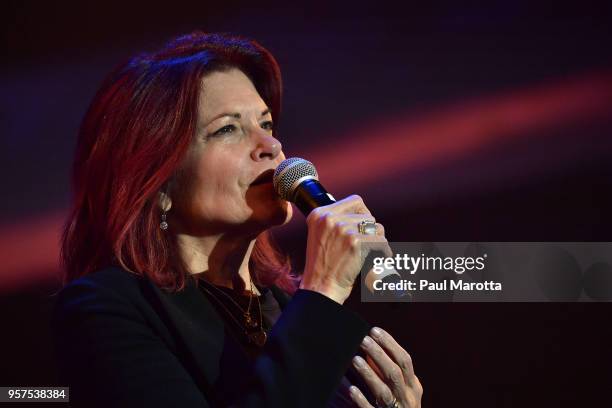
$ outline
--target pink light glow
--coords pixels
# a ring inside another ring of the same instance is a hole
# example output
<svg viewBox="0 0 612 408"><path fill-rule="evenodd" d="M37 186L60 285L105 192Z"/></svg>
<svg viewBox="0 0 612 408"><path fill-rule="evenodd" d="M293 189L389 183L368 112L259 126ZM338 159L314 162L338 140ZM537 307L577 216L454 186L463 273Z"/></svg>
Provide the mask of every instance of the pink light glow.
<svg viewBox="0 0 612 408"><path fill-rule="evenodd" d="M460 157L508 139L524 138L536 131L562 127L577 121L606 115L612 117L612 74L583 77L565 82L503 94L468 102L463 102L418 116L408 116L392 120L392 124L366 124L352 132L350 137L329 137L324 140L333 140L303 156L316 163L318 172L324 176L326 184L349 191L356 181L363 185L377 180L389 174L423 166L429 166L449 158Z"/></svg>
<svg viewBox="0 0 612 408"><path fill-rule="evenodd" d="M415 168L430 166L448 159L460 157L508 139L524 138L538 130L554 129L583 120L612 115L612 73L578 77L574 79L455 104L423 114L415 115L407 112L405 117L391 119L392 124L366 123L341 135L324 138L333 141L302 155L315 163L326 184L339 189L350 190L358 181L363 189L368 182L374 182L388 174ZM8 292L41 280L49 280L57 276L58 266L59 241L65 213L57 212L38 218L27 219L17 224L3 226L0 241L2 268L0 275L0 291Z"/></svg>

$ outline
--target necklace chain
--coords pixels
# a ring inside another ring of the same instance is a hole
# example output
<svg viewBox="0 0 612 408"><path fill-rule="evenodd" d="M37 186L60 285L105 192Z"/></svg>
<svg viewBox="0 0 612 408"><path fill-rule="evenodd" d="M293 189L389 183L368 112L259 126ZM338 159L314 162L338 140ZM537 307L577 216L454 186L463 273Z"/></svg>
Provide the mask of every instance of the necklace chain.
<svg viewBox="0 0 612 408"><path fill-rule="evenodd" d="M249 303L246 311L229 295L221 289L216 287L215 285L205 281L207 283L213 288L214 288L216 292L220 293L232 302L242 313L244 318L245 318L245 322L247 326L251 327L251 322L252 320L250 311L251 307L252 299L252 290L249 296ZM252 288L252 281L251 286Z"/></svg>
<svg viewBox="0 0 612 408"><path fill-rule="evenodd" d="M259 310L259 331L249 333L249 329L253 329L257 327L257 323L253 321L250 312L251 305L253 294L253 284L252 280L250 281L251 287L251 292L249 296L249 304L246 311L230 296L221 289L216 287L215 285L207 281L202 278L201 281L213 288L217 291L221 293L233 303L242 313L245 320L244 324L245 328L217 296L213 295L213 293L204 287L201 287L216 300L230 316L239 328L243 330L249 341L260 347L264 345L267 339L267 335L263 328L263 319L259 297L256 296Z"/></svg>

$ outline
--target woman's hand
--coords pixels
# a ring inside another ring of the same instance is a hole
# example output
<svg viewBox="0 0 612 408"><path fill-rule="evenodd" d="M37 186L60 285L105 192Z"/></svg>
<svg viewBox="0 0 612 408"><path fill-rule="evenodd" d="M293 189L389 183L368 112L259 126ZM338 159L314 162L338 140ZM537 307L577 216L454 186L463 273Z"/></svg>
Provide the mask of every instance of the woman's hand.
<svg viewBox="0 0 612 408"><path fill-rule="evenodd" d="M423 390L421 383L414 373L411 357L393 338L390 334L380 328L373 328L370 333L372 337L366 336L362 344L362 349L367 353L366 360L358 356L353 359L353 364L356 369L363 377L375 398L378 407L387 407L414 408L421 407L421 401ZM351 386L350 394L352 399L358 407L373 407L357 387Z"/></svg>
<svg viewBox="0 0 612 408"><path fill-rule="evenodd" d="M376 234L369 235L361 234L358 229L358 223L366 220L375 222L374 218L360 196L353 195L332 204L314 209L307 217L308 233L305 268L300 288L319 292L342 304L350 294L353 285L367 255L366 251L362 251L362 243L368 243L368 249L380 247L388 249L388 243L384 235L384 227L380 224L376 224Z"/></svg>

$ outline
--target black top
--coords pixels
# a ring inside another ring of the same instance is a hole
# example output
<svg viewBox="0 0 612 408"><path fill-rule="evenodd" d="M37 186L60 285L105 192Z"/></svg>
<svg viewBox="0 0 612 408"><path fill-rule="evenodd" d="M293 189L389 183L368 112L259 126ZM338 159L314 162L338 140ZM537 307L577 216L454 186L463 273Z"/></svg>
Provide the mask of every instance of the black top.
<svg viewBox="0 0 612 408"><path fill-rule="evenodd" d="M255 284L261 295L250 298L248 293L240 294L228 287L212 284L201 279L201 290L211 301L226 323L226 331L232 335L242 346L244 351L252 360L260 355L262 348L248 338L246 333L259 331L262 324L263 331L267 334L283 312L271 289ZM343 408L356 407L349 395L349 388L352 384L344 375L341 382L329 403L327 408ZM257 325L249 330L243 323L242 314L249 309ZM261 320L258 312L261 308Z"/></svg>
<svg viewBox="0 0 612 408"><path fill-rule="evenodd" d="M224 407L277 407L314 408L327 407L371 325L344 306L314 291L298 289L292 297L275 286L269 288L282 311L268 334L268 339L256 358L251 362L238 341L226 331L228 326L213 304L190 279L182 292L163 291L146 278L112 266L71 282L58 295L52 321L61 385L70 387L70 404L75 407Z"/></svg>
<svg viewBox="0 0 612 408"><path fill-rule="evenodd" d="M250 298L248 293L240 294L230 288L209 283L200 278L200 288L202 292L211 302L219 314L224 320L227 331L243 348L246 354L255 359L259 354L262 348L248 338L248 334L260 332L263 325L263 330L267 335L282 313L281 307L270 289L256 285L261 295ZM249 309L254 327L245 327L243 313Z"/></svg>

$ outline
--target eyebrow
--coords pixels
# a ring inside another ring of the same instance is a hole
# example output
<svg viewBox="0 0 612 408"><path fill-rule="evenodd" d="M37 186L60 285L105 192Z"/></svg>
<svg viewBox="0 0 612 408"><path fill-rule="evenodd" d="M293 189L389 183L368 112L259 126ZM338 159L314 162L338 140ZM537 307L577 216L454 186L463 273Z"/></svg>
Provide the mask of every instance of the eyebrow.
<svg viewBox="0 0 612 408"><path fill-rule="evenodd" d="M242 118L240 113L221 113L210 120L208 123L209 124L218 119L227 116L237 119L238 119ZM272 112L269 108L261 112L260 118Z"/></svg>

